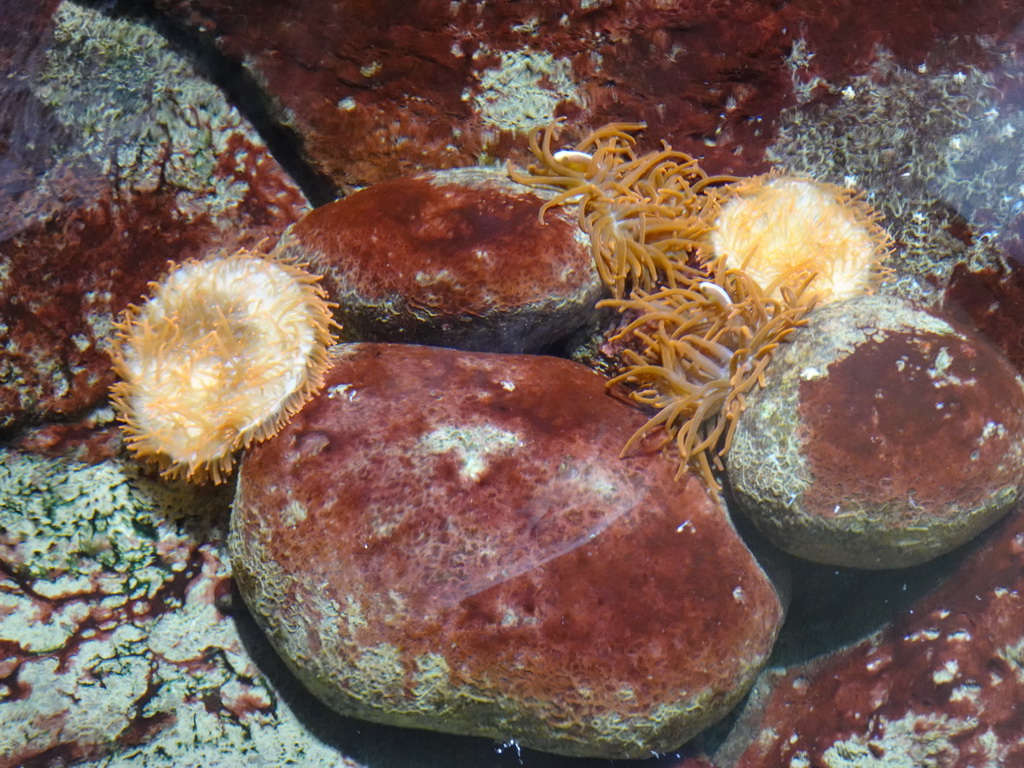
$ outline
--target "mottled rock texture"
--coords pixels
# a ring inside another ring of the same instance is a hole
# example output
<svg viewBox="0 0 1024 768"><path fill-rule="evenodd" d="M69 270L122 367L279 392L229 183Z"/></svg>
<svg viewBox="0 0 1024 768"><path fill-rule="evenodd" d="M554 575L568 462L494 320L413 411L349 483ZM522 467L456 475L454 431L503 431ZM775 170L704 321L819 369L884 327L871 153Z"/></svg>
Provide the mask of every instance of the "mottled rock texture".
<svg viewBox="0 0 1024 768"><path fill-rule="evenodd" d="M742 510L769 538L792 554L828 564L870 568L898 567L916 564L961 545L1007 512L1019 500L1024 474L1024 384L1008 361L990 342L934 312L892 296L867 296L815 310L770 365L768 386L752 394L740 419L727 463L731 489Z"/></svg>
<svg viewBox="0 0 1024 768"><path fill-rule="evenodd" d="M535 351L577 329L592 315L603 288L593 263L587 236L578 228L575 210L558 208L547 211L542 222L537 216L545 199L529 188L512 182L504 171L467 168L436 172L383 182L312 211L290 228L279 251L285 256L308 263L311 270L324 275L323 285L339 306L335 312L346 336L357 340L421 343L484 351L511 352Z"/></svg>
<svg viewBox="0 0 1024 768"><path fill-rule="evenodd" d="M157 0L155 7L210 41L228 59L242 63L278 102L280 112L305 140L308 159L341 187L359 186L429 168L466 166L485 158L525 157L521 135L535 124L564 114L582 130L616 120L647 120L652 148L663 137L682 150L706 155L712 171L749 173L764 170L764 148L776 136L779 114L800 89L826 102L836 98L826 83L863 69L880 48L891 50L897 62L913 68L926 61L936 68L992 58L993 43L1012 36L1024 13L997 0L978 2L967 15L957 2L924 0L821 3L815 0L788 3L740 2L713 4L698 1L538 0L491 4L421 0L396 4L353 0L292 4L285 13L271 0L255 0L242 7L227 0Z"/></svg>
<svg viewBox="0 0 1024 768"><path fill-rule="evenodd" d="M889 625L845 650L763 677L764 692L745 725L752 739L738 760L727 763L738 768L778 768L782 766L820 766L824 768L967 768L1024 766L1024 631L1024 573L1020 567L1024 548L1024 517L1018 511L995 527L990 538L959 564L946 583L898 615Z"/></svg>
<svg viewBox="0 0 1024 768"><path fill-rule="evenodd" d="M325 750L314 742L304 743L294 717L275 701L276 694L243 647L235 625L215 605L231 589L223 542L228 495L145 480L137 467L110 461L92 465L1 450L0 455L0 723L0 766L64 766L96 759L97 764L120 765L119 754L139 766L224 765L256 759L326 759Z"/></svg>
<svg viewBox="0 0 1024 768"><path fill-rule="evenodd" d="M719 505L695 477L673 481L674 465L655 451L620 459L617 453L644 417L606 393L603 379L577 364L555 358L468 353L416 346L360 344L343 346L325 389L278 436L247 453L239 480L230 543L236 579L251 609L283 657L312 691L339 711L374 721L486 736L569 755L637 758L676 747L728 711L743 693L770 649L781 619L780 599Z"/></svg>

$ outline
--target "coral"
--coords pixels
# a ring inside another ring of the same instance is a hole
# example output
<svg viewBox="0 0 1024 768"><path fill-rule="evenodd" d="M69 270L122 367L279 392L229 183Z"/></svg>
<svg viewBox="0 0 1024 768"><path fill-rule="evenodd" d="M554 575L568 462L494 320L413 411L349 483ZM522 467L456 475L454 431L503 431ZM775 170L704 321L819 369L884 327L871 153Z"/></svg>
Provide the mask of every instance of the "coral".
<svg viewBox="0 0 1024 768"><path fill-rule="evenodd" d="M711 487L719 487L711 466L719 469L747 391L765 382L765 370L775 349L813 306L815 294L807 290L820 268L803 258L780 269L762 287L746 253L736 266L729 259L706 256L716 222L723 213L720 201L730 196L734 207L771 182L708 175L690 155L673 150L665 143L660 151L637 155L631 133L644 128L642 124L616 123L597 129L569 150L552 150L557 122L530 135L530 150L539 162L524 173L509 166L509 174L519 182L562 190L540 208L540 217L552 206L576 204L581 228L589 235L598 272L616 298L603 304L634 315L613 339L623 340L622 373L610 383L628 382L642 388L632 393L634 401L660 410L627 444L624 453L652 429L663 426L677 447L684 464L696 468ZM834 215L875 227L872 216L850 198L821 185L838 210ZM868 262L878 258L875 247L867 248ZM808 228L802 225L793 237L806 236ZM813 250L813 240L803 250Z"/></svg>
<svg viewBox="0 0 1024 768"><path fill-rule="evenodd" d="M229 256L184 262L151 287L154 295L142 307L130 306L121 321L113 355L115 369L121 380L112 387L112 398L123 422L129 449L140 458L156 461L165 477L183 477L200 483L210 477L217 484L233 468L233 451L274 434L321 385L330 342L331 307L314 277L293 263L242 250Z"/></svg>
<svg viewBox="0 0 1024 768"><path fill-rule="evenodd" d="M881 264L891 251L891 239L878 222L879 215L857 194L824 182L773 174L744 179L708 175L691 156L664 144L661 150L638 156L632 134L645 126L620 122L599 128L569 150L552 150L557 122L530 134L530 151L540 162L522 173L509 165L510 177L525 184L551 187L561 191L541 207L540 216L553 206L576 204L580 226L590 237L597 270L616 298L602 305L616 307L630 318L611 340L622 342L621 373L610 381L638 385L632 399L659 412L627 443L625 451L652 430L663 426L684 461L717 488L714 470L720 470L747 393L765 383L765 372L777 347L817 304L870 292L885 274Z"/></svg>

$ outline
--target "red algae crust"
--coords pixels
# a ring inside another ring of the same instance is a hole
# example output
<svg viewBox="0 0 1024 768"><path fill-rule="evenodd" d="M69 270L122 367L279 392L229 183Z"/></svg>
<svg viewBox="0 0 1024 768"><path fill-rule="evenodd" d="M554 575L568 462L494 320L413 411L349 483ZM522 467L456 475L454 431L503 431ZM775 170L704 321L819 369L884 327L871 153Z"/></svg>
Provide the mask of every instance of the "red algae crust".
<svg viewBox="0 0 1024 768"><path fill-rule="evenodd" d="M905 768L931 766L946 768L1015 767L1024 765L1024 595L1024 516L1016 511L1005 518L939 588L913 605L885 628L839 653L825 656L768 676L760 710L751 716L749 726L758 735L734 764L735 768L778 768L782 766L821 766L825 768Z"/></svg>
<svg viewBox="0 0 1024 768"><path fill-rule="evenodd" d="M343 346L322 393L273 439L248 451L240 473L229 542L235 578L256 619L297 676L316 695L341 713L384 723L515 741L523 746L574 756L640 758L676 747L728 712L748 688L772 648L783 614L778 595L714 498L693 475L674 482L675 465L649 445L623 460L617 453L645 417L607 393L603 379L579 364L548 357L471 353L425 347L362 343Z"/></svg>
<svg viewBox="0 0 1024 768"><path fill-rule="evenodd" d="M961 3L924 0L824 3L820 1L711 3L700 0L612 2L608 0L521 0L509 3L455 3L427 0L383 4L361 0L308 0L283 6L270 0L251 0L243 5L227 0L157 0L151 5L253 73L288 124L302 137L309 162L341 187L361 186L425 167L467 165L489 156L525 160L521 138L537 122L562 114L582 127L629 119L647 121L651 135L687 151L699 146L714 169L743 175L765 171L764 149L777 135L780 111L809 96L826 101L836 97L827 84L865 70L880 48L902 66L949 70L989 62L1003 45L1012 45L1024 10L1004 0L980 0L966 14Z"/></svg>
<svg viewBox="0 0 1024 768"><path fill-rule="evenodd" d="M511 181L504 171L467 167L382 182L314 210L290 228L279 249L285 257L296 257L324 276L324 286L339 304L338 319L352 340L433 344L480 351L515 352L534 351L578 329L591 315L603 289L590 255L589 242L571 211L550 210L541 222L537 215L546 199L530 188Z"/></svg>
<svg viewBox="0 0 1024 768"><path fill-rule="evenodd" d="M769 386L749 397L729 455L729 478L737 503L761 531L789 553L825 564L866 568L911 566L956 548L999 519L1019 500L1024 480L1024 384L1008 360L985 339L933 311L890 296L867 296L832 305L812 313L807 326L795 332L768 372Z"/></svg>

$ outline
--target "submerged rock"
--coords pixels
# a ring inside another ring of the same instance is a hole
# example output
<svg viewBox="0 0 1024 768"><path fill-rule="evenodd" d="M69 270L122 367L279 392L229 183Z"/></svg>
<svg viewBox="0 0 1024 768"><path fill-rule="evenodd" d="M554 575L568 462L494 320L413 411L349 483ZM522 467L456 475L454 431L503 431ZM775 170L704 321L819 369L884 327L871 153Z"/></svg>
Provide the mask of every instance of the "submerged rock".
<svg viewBox="0 0 1024 768"><path fill-rule="evenodd" d="M276 648L313 693L342 713L378 722L496 738L566 755L637 758L676 747L725 714L745 692L770 651L783 616L779 597L717 501L695 476L673 481L675 466L650 445L621 460L620 448L645 417L607 393L603 379L580 365L556 358L470 353L414 346L357 344L344 347L323 391L274 438L247 453L240 475L229 540L235 576L245 600Z"/></svg>
<svg viewBox="0 0 1024 768"><path fill-rule="evenodd" d="M808 325L796 331L772 363L767 387L750 395L728 456L729 481L739 506L768 538L790 553L821 563L866 568L902 567L916 564L956 548L996 521L1017 503L1024 483L1024 385L1006 358L986 340L934 312L894 297L868 296L828 306L812 313Z"/></svg>
<svg viewBox="0 0 1024 768"><path fill-rule="evenodd" d="M510 352L535 351L575 331L593 315L595 303L604 291L593 263L588 239L577 226L575 210L556 208L537 218L545 199L532 189L512 182L504 171L468 168L435 172L383 182L316 209L291 227L281 249L282 254L309 263L313 271L324 274L323 285L339 304L337 315L349 339L430 344L481 351Z"/></svg>
<svg viewBox="0 0 1024 768"><path fill-rule="evenodd" d="M766 674L759 681L757 702L744 713L744 733L751 735L740 758L729 763L737 768L774 768L800 765L839 768L1015 766L1024 765L1024 727L1020 702L1024 700L1024 571L1021 567L1024 516L1017 511L1007 516L975 551L958 564L943 585L898 614L890 624L838 652Z"/></svg>

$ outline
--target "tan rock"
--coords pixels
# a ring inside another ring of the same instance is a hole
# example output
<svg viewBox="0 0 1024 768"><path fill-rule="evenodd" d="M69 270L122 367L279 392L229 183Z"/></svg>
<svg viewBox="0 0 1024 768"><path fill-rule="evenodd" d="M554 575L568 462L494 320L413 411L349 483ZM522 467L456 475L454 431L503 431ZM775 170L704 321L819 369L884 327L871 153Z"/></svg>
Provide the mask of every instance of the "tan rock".
<svg viewBox="0 0 1024 768"><path fill-rule="evenodd" d="M736 502L757 527L782 548L801 557L827 564L867 568L901 567L920 563L963 544L1005 514L1020 497L1024 475L1024 385L1006 358L985 339L932 311L893 297L870 295L813 311L806 327L797 330L768 369L768 386L752 394L740 419L728 459L728 474Z"/></svg>

